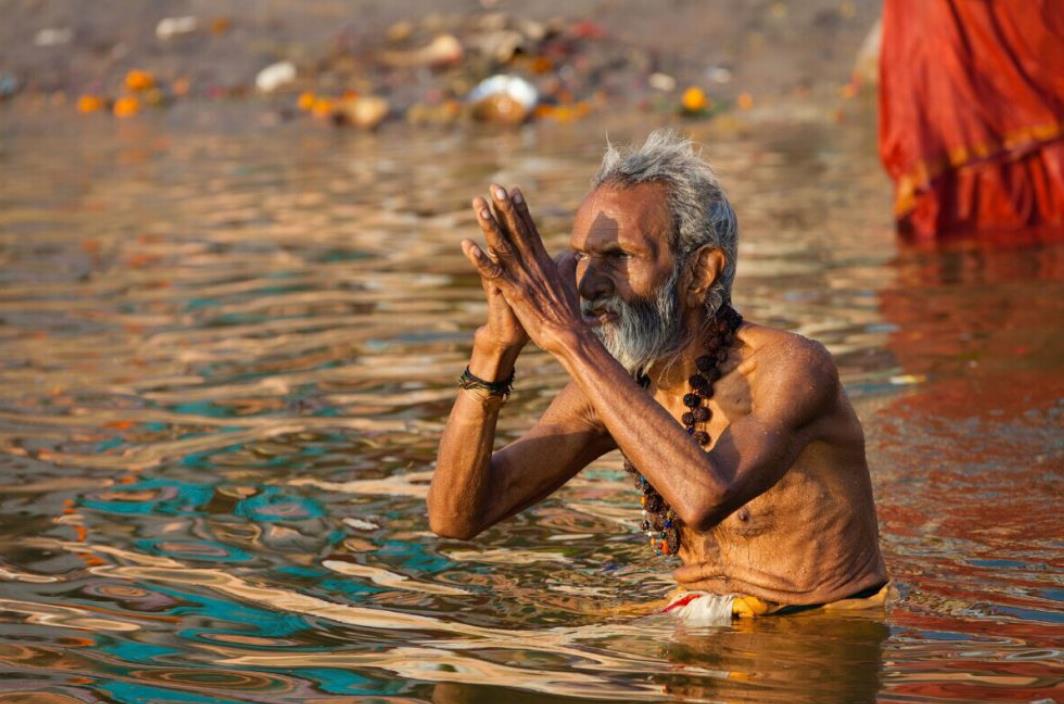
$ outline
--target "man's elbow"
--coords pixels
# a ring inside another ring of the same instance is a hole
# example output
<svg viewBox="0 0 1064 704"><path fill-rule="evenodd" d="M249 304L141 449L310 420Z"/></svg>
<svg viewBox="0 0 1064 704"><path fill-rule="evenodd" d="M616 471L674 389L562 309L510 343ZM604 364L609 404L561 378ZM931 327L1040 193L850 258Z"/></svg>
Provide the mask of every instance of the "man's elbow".
<svg viewBox="0 0 1064 704"><path fill-rule="evenodd" d="M481 532L480 528L468 521L442 516L429 510L429 528L437 537L464 540L470 540Z"/></svg>
<svg viewBox="0 0 1064 704"><path fill-rule="evenodd" d="M733 498L726 488L714 500L706 501L692 502L675 509L676 513L684 524L695 531L701 533L709 531L735 510L738 506L732 506Z"/></svg>

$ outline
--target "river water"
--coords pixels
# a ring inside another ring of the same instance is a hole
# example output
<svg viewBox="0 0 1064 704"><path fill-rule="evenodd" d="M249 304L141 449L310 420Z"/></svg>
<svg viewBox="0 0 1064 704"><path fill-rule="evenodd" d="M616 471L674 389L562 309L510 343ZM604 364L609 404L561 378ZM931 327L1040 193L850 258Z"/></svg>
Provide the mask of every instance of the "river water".
<svg viewBox="0 0 1064 704"><path fill-rule="evenodd" d="M550 246L561 246L604 142L600 123L535 127L519 133L414 132L396 126L375 137L298 124L261 124L255 112L239 106L119 122L42 114L7 116L0 133L0 687L0 702L560 702L565 701L866 702L1062 700L1061 468L1064 463L1064 247L1047 245L898 250L889 223L889 187L874 158L873 133L816 120L730 130L694 125L737 205L743 232L735 299L746 318L815 336L831 349L866 430L885 556L898 593L883 617L795 615L698 633L630 620L624 608L668 592L670 563L652 556L637 531L638 499L614 456L597 463L552 498L468 543L430 535L423 504L439 432L485 306L457 242L476 232L467 203L491 181L522 184ZM532 422L566 379L547 354L527 351L499 432L513 438ZM614 143L642 134L648 127L622 123L609 132Z"/></svg>

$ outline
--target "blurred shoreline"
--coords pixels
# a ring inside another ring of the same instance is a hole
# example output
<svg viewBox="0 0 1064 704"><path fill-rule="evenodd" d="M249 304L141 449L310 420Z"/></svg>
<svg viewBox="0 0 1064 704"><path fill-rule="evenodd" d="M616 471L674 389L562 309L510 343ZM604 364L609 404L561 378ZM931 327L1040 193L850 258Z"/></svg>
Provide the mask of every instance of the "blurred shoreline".
<svg viewBox="0 0 1064 704"><path fill-rule="evenodd" d="M303 3L172 0L137 4L106 0L87 6L72 0L0 2L6 20L0 34L0 115L20 122L45 112L106 113L118 118L140 118L156 110L173 113L166 119L198 121L217 104L246 100L262 107L251 123L267 125L306 117L369 129L397 121L419 126L448 126L473 122L513 126L535 121L572 122L629 119L712 121L726 133L742 124L794 120L844 120L846 101L873 92L867 81L854 77L855 57L880 11L876 0L812 0L807 2L715 0L648 4L632 1L508 3L488 0L439 3L411 0L385 3L318 0Z"/></svg>

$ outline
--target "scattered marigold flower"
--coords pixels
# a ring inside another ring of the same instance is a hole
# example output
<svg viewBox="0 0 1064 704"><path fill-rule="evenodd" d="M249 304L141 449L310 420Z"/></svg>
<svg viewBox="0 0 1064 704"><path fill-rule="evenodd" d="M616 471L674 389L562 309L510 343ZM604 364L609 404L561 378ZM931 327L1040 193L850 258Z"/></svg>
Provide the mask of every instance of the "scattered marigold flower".
<svg viewBox="0 0 1064 704"><path fill-rule="evenodd" d="M191 86L190 80L186 77L180 77L174 81L170 89L175 96L184 96L188 94Z"/></svg>
<svg viewBox="0 0 1064 704"><path fill-rule="evenodd" d="M840 87L839 93L842 98L847 99L851 99L857 95L858 88L855 82L850 82Z"/></svg>
<svg viewBox="0 0 1064 704"><path fill-rule="evenodd" d="M541 106L550 108L542 112L538 107L535 113L537 117L544 117L551 118L559 122L572 122L580 119L586 116L591 110L590 106L587 102L581 101L576 103L553 106Z"/></svg>
<svg viewBox="0 0 1064 704"><path fill-rule="evenodd" d="M682 95L681 102L684 111L688 113L697 113L705 111L709 107L710 101L704 90L698 87L693 86L686 89Z"/></svg>
<svg viewBox="0 0 1064 704"><path fill-rule="evenodd" d="M749 93L745 92L739 95L737 99L738 107L743 110L748 110L752 108L754 104L753 96Z"/></svg>
<svg viewBox="0 0 1064 704"><path fill-rule="evenodd" d="M311 107L311 112L315 117L324 119L331 117L334 110L334 102L328 98L318 97L314 101Z"/></svg>
<svg viewBox="0 0 1064 704"><path fill-rule="evenodd" d="M316 101L316 94L310 91L307 91L300 94L297 101L297 106L300 111L311 111Z"/></svg>
<svg viewBox="0 0 1064 704"><path fill-rule="evenodd" d="M547 104L540 104L534 110L534 116L538 118L548 118L553 116L555 108L553 105Z"/></svg>
<svg viewBox="0 0 1064 704"><path fill-rule="evenodd" d="M123 96L116 100L113 107L113 113L116 117L125 118L134 116L140 111L140 101L134 96Z"/></svg>
<svg viewBox="0 0 1064 704"><path fill-rule="evenodd" d="M98 96L86 94L79 97L77 104L77 110L82 113L87 113L96 112L102 110L105 106L103 99Z"/></svg>
<svg viewBox="0 0 1064 704"><path fill-rule="evenodd" d="M210 28L211 32L216 35L221 35L226 33L232 28L232 22L230 18L224 16L215 18L211 21Z"/></svg>
<svg viewBox="0 0 1064 704"><path fill-rule="evenodd" d="M155 79L152 73L143 70L133 69L128 72L125 78L125 84L127 88L132 91L142 91L155 87Z"/></svg>

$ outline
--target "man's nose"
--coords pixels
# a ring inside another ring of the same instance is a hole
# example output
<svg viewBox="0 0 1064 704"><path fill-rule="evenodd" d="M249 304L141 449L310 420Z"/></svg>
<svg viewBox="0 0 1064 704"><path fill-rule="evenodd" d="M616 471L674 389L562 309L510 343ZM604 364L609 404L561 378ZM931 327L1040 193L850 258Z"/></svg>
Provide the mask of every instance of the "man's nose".
<svg viewBox="0 0 1064 704"><path fill-rule="evenodd" d="M612 283L607 276L603 275L593 264L588 264L583 272L577 271L578 281L578 291L581 297L586 300L592 301L612 295L613 291Z"/></svg>

